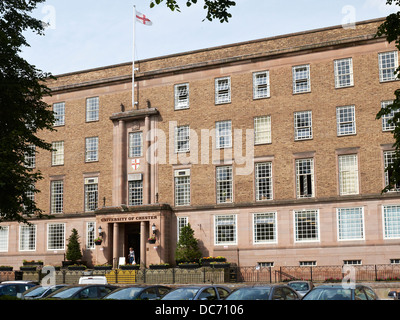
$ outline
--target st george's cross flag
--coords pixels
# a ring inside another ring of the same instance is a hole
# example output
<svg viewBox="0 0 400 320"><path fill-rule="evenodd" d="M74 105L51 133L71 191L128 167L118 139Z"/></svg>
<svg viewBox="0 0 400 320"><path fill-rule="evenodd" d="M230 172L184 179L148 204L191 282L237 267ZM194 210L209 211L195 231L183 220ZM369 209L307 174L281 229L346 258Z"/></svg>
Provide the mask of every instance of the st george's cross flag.
<svg viewBox="0 0 400 320"><path fill-rule="evenodd" d="M152 25L152 21L149 19L148 18L145 14L139 13L141 12L136 11L136 21L137 21L145 25L150 26Z"/></svg>

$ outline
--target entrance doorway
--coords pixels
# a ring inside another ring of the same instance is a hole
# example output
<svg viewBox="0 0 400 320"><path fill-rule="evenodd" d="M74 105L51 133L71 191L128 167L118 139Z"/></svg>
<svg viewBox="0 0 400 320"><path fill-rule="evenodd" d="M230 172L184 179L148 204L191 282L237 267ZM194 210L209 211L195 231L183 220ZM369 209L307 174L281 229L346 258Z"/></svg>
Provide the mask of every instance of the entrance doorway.
<svg viewBox="0 0 400 320"><path fill-rule="evenodd" d="M135 259L137 264L141 263L140 262L140 253L141 255L140 248L140 223L129 223L125 225L125 247L126 249L124 253L125 257L128 257L129 252L129 248L132 247L135 253ZM128 264L128 260L127 258L127 262Z"/></svg>

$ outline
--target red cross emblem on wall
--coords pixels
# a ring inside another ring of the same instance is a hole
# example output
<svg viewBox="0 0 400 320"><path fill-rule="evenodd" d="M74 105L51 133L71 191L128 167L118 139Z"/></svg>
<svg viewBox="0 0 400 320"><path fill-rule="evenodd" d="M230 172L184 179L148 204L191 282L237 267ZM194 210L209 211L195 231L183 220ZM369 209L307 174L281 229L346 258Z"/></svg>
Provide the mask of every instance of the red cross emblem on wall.
<svg viewBox="0 0 400 320"><path fill-rule="evenodd" d="M133 159L132 162L132 166L133 170L138 170L140 166L140 159Z"/></svg>

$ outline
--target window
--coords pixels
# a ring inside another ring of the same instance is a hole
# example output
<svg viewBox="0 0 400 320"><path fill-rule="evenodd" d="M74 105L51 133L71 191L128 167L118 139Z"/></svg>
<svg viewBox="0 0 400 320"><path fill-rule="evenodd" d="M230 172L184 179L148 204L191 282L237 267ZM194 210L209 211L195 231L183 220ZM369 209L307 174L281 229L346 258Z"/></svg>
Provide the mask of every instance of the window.
<svg viewBox="0 0 400 320"><path fill-rule="evenodd" d="M9 233L9 227L7 226L1 226L0 229L0 252L8 252Z"/></svg>
<svg viewBox="0 0 400 320"><path fill-rule="evenodd" d="M391 131L395 129L395 125L392 121L395 114L395 110L391 110L391 112L382 116L382 130L385 131ZM391 101L385 101L381 102L381 106L382 108L386 108L388 106L393 104L393 100Z"/></svg>
<svg viewBox="0 0 400 320"><path fill-rule="evenodd" d="M276 227L277 223L276 218L276 212L270 212L268 213L255 213L253 216L254 243L275 243L277 239L276 234Z"/></svg>
<svg viewBox="0 0 400 320"><path fill-rule="evenodd" d="M188 217L178 217L177 222L177 239L179 242L180 233L182 228L186 226L188 226Z"/></svg>
<svg viewBox="0 0 400 320"><path fill-rule="evenodd" d="M315 261L299 261L299 266L309 267L310 266L317 266L317 262Z"/></svg>
<svg viewBox="0 0 400 320"><path fill-rule="evenodd" d="M138 206L143 204L143 180L141 179L142 180L137 180L129 181L128 192L129 193L128 198L129 196L128 202L130 206Z"/></svg>
<svg viewBox="0 0 400 320"><path fill-rule="evenodd" d="M62 213L63 211L63 181L61 180L54 180L56 181L51 181L51 210L50 210L52 214Z"/></svg>
<svg viewBox="0 0 400 320"><path fill-rule="evenodd" d="M269 116L261 116L259 117L255 117L254 120L254 126L255 142L254 140L255 145L262 144L271 143L271 117Z"/></svg>
<svg viewBox="0 0 400 320"><path fill-rule="evenodd" d="M64 165L64 141L58 141L52 143L52 150L53 148L52 155L52 165L55 166L60 165Z"/></svg>
<svg viewBox="0 0 400 320"><path fill-rule="evenodd" d="M65 224L63 223L57 223L55 224L48 224L47 233L48 238L47 239L47 249L50 250L64 250L65 248Z"/></svg>
<svg viewBox="0 0 400 320"><path fill-rule="evenodd" d="M216 122L216 148L219 149L232 147L232 139L231 122L229 119L228 121L224 121Z"/></svg>
<svg viewBox="0 0 400 320"><path fill-rule="evenodd" d="M313 159L300 159L296 161L296 184L297 198L305 198L314 197L314 166Z"/></svg>
<svg viewBox="0 0 400 320"><path fill-rule="evenodd" d="M340 195L350 195L359 193L358 178L358 172L357 155L343 155L339 157L339 175Z"/></svg>
<svg viewBox="0 0 400 320"><path fill-rule="evenodd" d="M188 109L189 107L189 84L188 83L184 84L175 85L174 92L175 90L175 110Z"/></svg>
<svg viewBox="0 0 400 320"><path fill-rule="evenodd" d="M215 244L218 245L236 244L237 240L236 229L236 215L217 215L214 217L215 227Z"/></svg>
<svg viewBox="0 0 400 320"><path fill-rule="evenodd" d="M215 104L219 104L230 103L231 101L231 88L230 77L225 77L223 78L219 78L215 79Z"/></svg>
<svg viewBox="0 0 400 320"><path fill-rule="evenodd" d="M86 245L87 249L94 249L95 247L94 238L95 240L96 228L96 223L94 222L87 222L86 227L87 232L85 233L87 234L86 239Z"/></svg>
<svg viewBox="0 0 400 320"><path fill-rule="evenodd" d="M384 154L384 165L385 169L384 173L385 181L385 186L388 186L390 182L390 179L393 173L393 170L391 166L394 162L396 156L396 152L394 151L385 151ZM400 191L400 183L396 183L396 185L389 191Z"/></svg>
<svg viewBox="0 0 400 320"><path fill-rule="evenodd" d="M32 204L35 200L35 193L34 191L35 185L33 184L31 189L26 191L25 195L26 195L27 200L25 204L24 202L24 206L23 204L24 210L30 209L28 208L31 206L29 202L30 200Z"/></svg>
<svg viewBox="0 0 400 320"><path fill-rule="evenodd" d="M338 240L364 240L364 231L363 212L363 208L338 208L337 211L338 236Z"/></svg>
<svg viewBox="0 0 400 320"><path fill-rule="evenodd" d="M34 145L29 145L29 151L25 152L25 157L24 162L26 167L31 169L35 168L36 164L36 146Z"/></svg>
<svg viewBox="0 0 400 320"><path fill-rule="evenodd" d="M303 112L295 112L294 115L295 138L296 141L301 140L312 139L313 136L312 131L312 112L310 111L305 111Z"/></svg>
<svg viewBox="0 0 400 320"><path fill-rule="evenodd" d="M362 265L362 260L358 260L354 259L356 260L343 260L343 264L346 265Z"/></svg>
<svg viewBox="0 0 400 320"><path fill-rule="evenodd" d="M85 191L85 212L92 212L96 210L98 206L98 179L99 178L96 177L92 178L86 178L84 187Z"/></svg>
<svg viewBox="0 0 400 320"><path fill-rule="evenodd" d="M232 171L232 167L230 166L223 166L221 167L217 167L216 173L216 177L217 199L217 203L229 203L233 201L233 194L232 190L233 184Z"/></svg>
<svg viewBox="0 0 400 320"><path fill-rule="evenodd" d="M269 200L273 200L272 185L272 162L265 162L263 163L256 163L255 168L255 181L256 201Z"/></svg>
<svg viewBox="0 0 400 320"><path fill-rule="evenodd" d="M292 71L293 73L293 92L294 94L306 92L310 92L311 91L310 78L310 66L308 65L303 65L301 66L297 66L293 67Z"/></svg>
<svg viewBox="0 0 400 320"><path fill-rule="evenodd" d="M294 211L295 236L295 242L315 241L319 241L319 227L318 214L318 210L302 210L300 211Z"/></svg>
<svg viewBox="0 0 400 320"><path fill-rule="evenodd" d="M383 82L395 80L396 78L395 72L398 67L398 53L397 51L394 51L390 52L381 53L378 55L379 61L379 72L380 82Z"/></svg>
<svg viewBox="0 0 400 320"><path fill-rule="evenodd" d="M253 73L253 99L257 99L266 98L270 97L270 90L269 75L269 71L264 71L260 72L257 72Z"/></svg>
<svg viewBox="0 0 400 320"><path fill-rule="evenodd" d="M57 103L53 104L53 110L55 119L54 126L61 126L65 125L65 103L63 102L59 103Z"/></svg>
<svg viewBox="0 0 400 320"><path fill-rule="evenodd" d="M86 121L89 122L94 121L98 121L99 119L99 97L91 97L93 98L88 98L86 101Z"/></svg>
<svg viewBox="0 0 400 320"><path fill-rule="evenodd" d="M337 117L337 135L340 136L355 134L356 134L355 112L355 107L353 106L344 106L342 107L337 107L336 111Z"/></svg>
<svg viewBox="0 0 400 320"><path fill-rule="evenodd" d="M400 259L390 259L390 264L400 264Z"/></svg>
<svg viewBox="0 0 400 320"><path fill-rule="evenodd" d="M130 158L141 157L143 156L143 136L142 132L133 132L129 133L129 156Z"/></svg>
<svg viewBox="0 0 400 320"><path fill-rule="evenodd" d="M352 86L354 85L353 78L353 69L352 58L348 58L344 59L336 60L334 61L335 81L335 86L336 88L340 88Z"/></svg>
<svg viewBox="0 0 400 320"><path fill-rule="evenodd" d="M85 143L85 161L87 162L91 162L98 161L98 137L89 137L91 138L86 138Z"/></svg>
<svg viewBox="0 0 400 320"><path fill-rule="evenodd" d="M384 239L399 239L400 237L400 205L391 205L387 206L383 206L383 214L384 234Z"/></svg>
<svg viewBox="0 0 400 320"><path fill-rule="evenodd" d="M189 126L177 126L179 127L175 127L175 153L185 152L189 152L190 150L190 131Z"/></svg>
<svg viewBox="0 0 400 320"><path fill-rule="evenodd" d="M185 169L187 170L175 170L175 206L181 206L190 205L190 169Z"/></svg>
<svg viewBox="0 0 400 320"><path fill-rule="evenodd" d="M35 251L36 249L36 225L21 225L19 229L19 251Z"/></svg>

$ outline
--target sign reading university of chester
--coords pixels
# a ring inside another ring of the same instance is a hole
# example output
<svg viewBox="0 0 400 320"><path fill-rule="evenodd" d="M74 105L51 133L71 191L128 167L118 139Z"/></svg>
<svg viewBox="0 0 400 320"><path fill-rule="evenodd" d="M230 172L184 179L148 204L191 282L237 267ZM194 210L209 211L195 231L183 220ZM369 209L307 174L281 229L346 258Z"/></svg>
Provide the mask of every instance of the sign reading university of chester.
<svg viewBox="0 0 400 320"><path fill-rule="evenodd" d="M100 221L103 222L132 222L136 221L136 222L140 221L153 220L159 218L156 216L127 216L123 217L109 217L101 218Z"/></svg>

